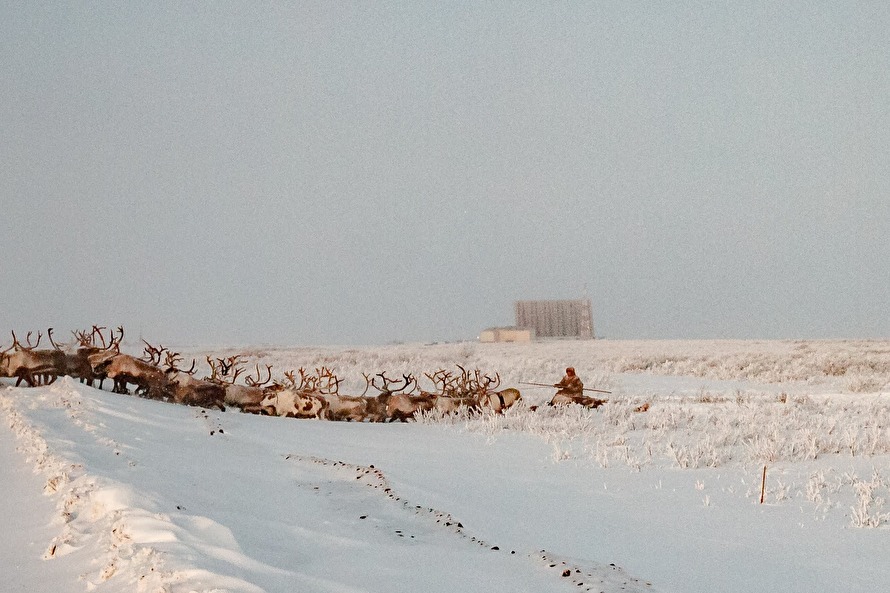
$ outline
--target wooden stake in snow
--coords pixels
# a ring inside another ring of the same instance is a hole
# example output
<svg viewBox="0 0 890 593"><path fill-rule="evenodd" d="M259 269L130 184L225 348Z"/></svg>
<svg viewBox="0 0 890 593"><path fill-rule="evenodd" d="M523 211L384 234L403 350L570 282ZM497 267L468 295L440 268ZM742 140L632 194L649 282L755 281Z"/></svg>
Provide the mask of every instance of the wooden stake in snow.
<svg viewBox="0 0 890 593"><path fill-rule="evenodd" d="M762 475L762 480L760 496L760 504L764 504L765 492L766 474L768 466L764 465Z"/></svg>

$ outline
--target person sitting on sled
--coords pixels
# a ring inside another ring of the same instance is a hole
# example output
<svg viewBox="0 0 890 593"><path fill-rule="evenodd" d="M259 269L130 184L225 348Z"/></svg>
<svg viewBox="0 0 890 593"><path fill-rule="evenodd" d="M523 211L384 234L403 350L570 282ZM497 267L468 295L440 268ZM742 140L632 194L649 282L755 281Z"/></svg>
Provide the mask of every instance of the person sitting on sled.
<svg viewBox="0 0 890 593"><path fill-rule="evenodd" d="M560 389L556 394L557 396L564 395L571 397L581 396L583 393L583 383L580 378L575 374L575 370L572 366L565 369L566 374L559 383L552 385Z"/></svg>

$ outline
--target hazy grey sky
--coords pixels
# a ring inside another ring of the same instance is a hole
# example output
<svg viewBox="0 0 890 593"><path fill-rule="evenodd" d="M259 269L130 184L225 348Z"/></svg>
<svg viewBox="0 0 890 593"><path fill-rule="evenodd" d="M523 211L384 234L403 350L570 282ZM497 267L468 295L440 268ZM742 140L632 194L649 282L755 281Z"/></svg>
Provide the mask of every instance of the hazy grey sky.
<svg viewBox="0 0 890 593"><path fill-rule="evenodd" d="M890 337L890 3L886 2L603 2L455 3L431 2L3 3L0 7L0 331L56 328L57 333L101 323L164 342L346 344L473 338L485 327L512 323L516 299L591 297L597 335L614 338L767 338Z"/></svg>

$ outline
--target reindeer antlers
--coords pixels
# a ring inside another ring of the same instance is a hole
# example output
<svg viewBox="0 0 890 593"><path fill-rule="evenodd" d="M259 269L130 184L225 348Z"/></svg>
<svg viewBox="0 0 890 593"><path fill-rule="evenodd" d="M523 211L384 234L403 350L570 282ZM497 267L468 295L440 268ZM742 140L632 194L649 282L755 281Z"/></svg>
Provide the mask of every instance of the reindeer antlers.
<svg viewBox="0 0 890 593"><path fill-rule="evenodd" d="M160 345L158 347L154 347L144 339L142 339L143 343L145 344L143 361L150 362L155 365L160 366L161 362L161 358L168 349Z"/></svg>
<svg viewBox="0 0 890 593"><path fill-rule="evenodd" d="M211 370L211 376L206 379L220 383L229 383L234 385L238 377L244 370L242 365L246 362L239 353L224 359L218 358L214 361L208 356L205 357Z"/></svg>
<svg viewBox="0 0 890 593"><path fill-rule="evenodd" d="M53 328L48 328L47 333L48 338L51 344L55 350L60 351L63 349L57 344L55 342L52 335L53 331Z"/></svg>
<svg viewBox="0 0 890 593"><path fill-rule="evenodd" d="M32 350L38 346L42 337L42 333L38 331L37 338L37 342L32 345L31 342L31 337L33 332L29 331L26 336L27 346L24 346L17 338L14 331L11 331L13 339L13 347L17 350L23 350L28 351Z"/></svg>
<svg viewBox="0 0 890 593"><path fill-rule="evenodd" d="M165 363L168 371L178 371L190 375L194 374L196 365L196 361L194 358L191 366L189 370L185 370L179 369L177 365L183 360L179 352L175 352L167 351L165 358Z"/></svg>
<svg viewBox="0 0 890 593"><path fill-rule="evenodd" d="M247 377L244 382L251 387L261 387L267 384L271 381L271 371L272 365L266 365L267 369L268 375L266 380L261 380L261 373L259 368L259 364L257 362L256 367L256 371L257 375L255 379L251 376Z"/></svg>
<svg viewBox="0 0 890 593"><path fill-rule="evenodd" d="M92 329L92 333L90 339L93 344L95 335L98 335L102 342L103 349L107 349L107 345L102 331L106 329L104 326L102 327L93 324Z"/></svg>
<svg viewBox="0 0 890 593"><path fill-rule="evenodd" d="M397 379L391 379L386 376L385 372L381 372L372 377L365 375L366 382L369 386L373 387L383 395L390 395L396 393L411 393L417 388L417 382L412 374L403 374L401 382ZM379 376L383 385L378 385L376 381ZM408 388L413 385L410 391Z"/></svg>

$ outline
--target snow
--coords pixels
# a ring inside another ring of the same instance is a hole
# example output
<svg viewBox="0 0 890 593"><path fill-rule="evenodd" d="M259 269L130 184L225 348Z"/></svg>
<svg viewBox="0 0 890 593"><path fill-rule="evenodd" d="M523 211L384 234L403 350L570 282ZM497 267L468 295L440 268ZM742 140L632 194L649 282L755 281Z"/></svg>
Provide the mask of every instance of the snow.
<svg viewBox="0 0 890 593"><path fill-rule="evenodd" d="M763 590L873 592L890 586L890 511L883 506L890 495L890 345L886 342L600 342L515 345L452 344L309 348L252 347L241 351L280 370L326 364L360 391L362 372L430 372L460 364L501 373L504 386L526 381L555 381L570 362L589 386L611 388L610 402L598 410L539 408L549 390L523 390L525 401L503 416L424 418L412 423L370 424L275 418L181 406L93 389L66 378L38 388L0 387L0 496L8 503L1 519L0 567L4 591L191 592L515 591L696 592ZM214 350L196 347L181 350L199 360ZM767 467L766 502L759 504L763 466ZM641 402L651 404L647 412L634 412Z"/></svg>

